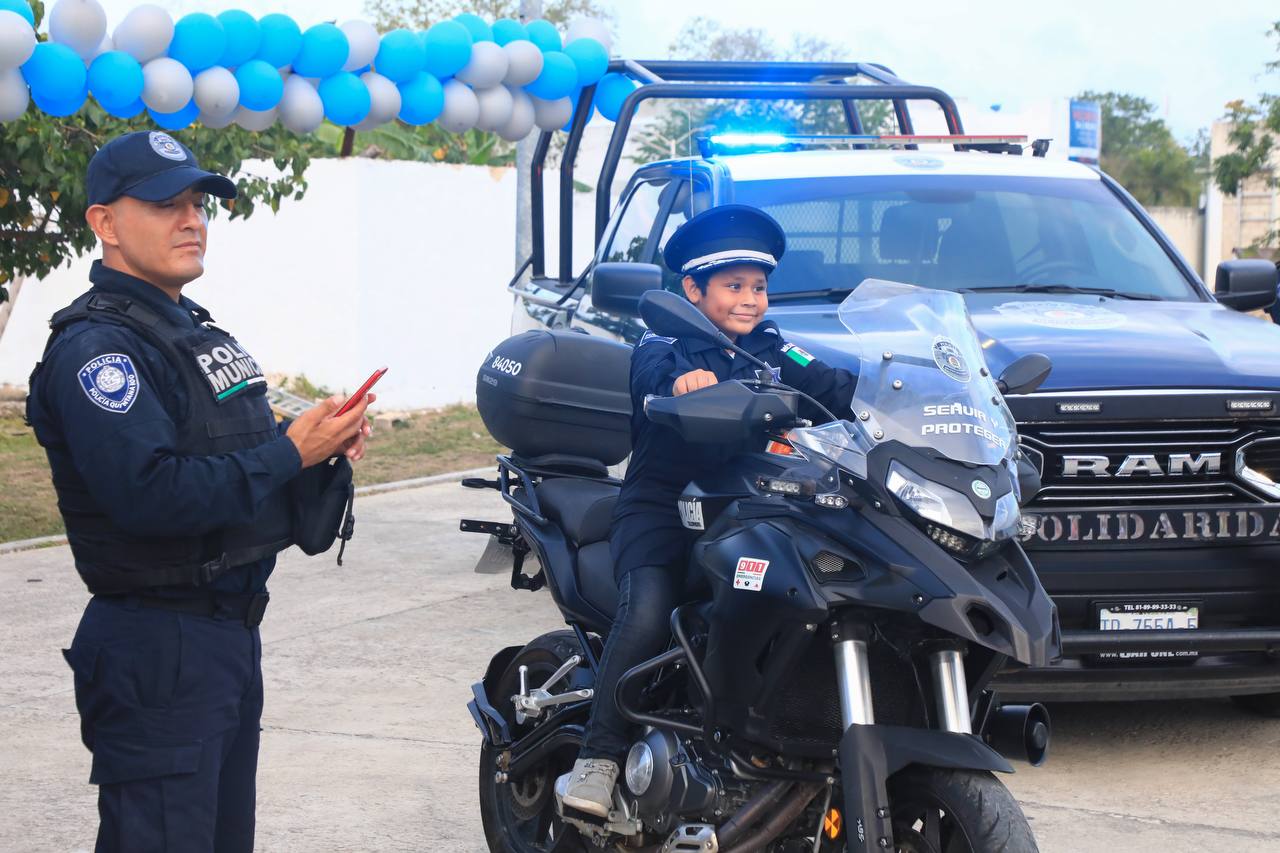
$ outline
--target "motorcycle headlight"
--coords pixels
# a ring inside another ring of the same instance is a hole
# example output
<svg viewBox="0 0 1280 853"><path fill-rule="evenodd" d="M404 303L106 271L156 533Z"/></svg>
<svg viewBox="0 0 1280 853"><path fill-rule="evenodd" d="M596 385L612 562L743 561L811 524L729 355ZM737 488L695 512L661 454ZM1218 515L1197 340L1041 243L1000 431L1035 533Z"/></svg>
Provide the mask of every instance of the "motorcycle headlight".
<svg viewBox="0 0 1280 853"><path fill-rule="evenodd" d="M922 518L979 540L990 538L985 524L970 500L958 491L923 478L910 469L895 461L891 463L886 482L887 488L905 505ZM1016 515L1017 504L1015 497L1012 505Z"/></svg>

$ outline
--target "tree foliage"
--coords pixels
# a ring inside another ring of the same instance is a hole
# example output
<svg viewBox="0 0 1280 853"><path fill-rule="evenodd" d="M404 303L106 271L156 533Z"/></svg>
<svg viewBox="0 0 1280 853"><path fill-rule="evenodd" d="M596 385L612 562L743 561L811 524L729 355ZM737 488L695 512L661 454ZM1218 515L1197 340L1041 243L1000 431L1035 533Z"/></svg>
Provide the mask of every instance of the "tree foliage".
<svg viewBox="0 0 1280 853"><path fill-rule="evenodd" d="M1167 124L1156 116L1156 105L1143 98L1127 93L1084 91L1076 99L1098 102L1102 113L1102 141L1099 166L1119 182L1144 206L1195 206L1198 202L1203 184L1203 156L1194 146L1198 144L1203 152L1204 138L1199 136L1191 151L1177 142Z"/></svg>
<svg viewBox="0 0 1280 853"><path fill-rule="evenodd" d="M504 140L496 134L472 129L460 134L448 132L433 124L417 127L396 121L370 130L356 132L351 153L355 156L382 159L464 164L498 167L511 165L515 159L515 145ZM342 149L344 129L327 123L316 131L315 136L321 147L316 156L336 156Z"/></svg>
<svg viewBox="0 0 1280 853"><path fill-rule="evenodd" d="M841 103L834 101L800 101L693 100L661 103L657 117L639 133L634 161L642 163L694 153L696 137L713 129L743 128L753 130L824 134L848 133L848 127ZM673 59L724 61L838 61L847 59L841 48L815 35L797 35L789 45L781 49L763 28L728 28L709 18L697 16L687 22L667 53ZM866 133L886 132L895 122L890 104L883 101L854 102Z"/></svg>
<svg viewBox="0 0 1280 853"><path fill-rule="evenodd" d="M365 0L365 10L381 32L398 28L425 29L435 22L450 19L463 12L476 14L491 22L501 18L519 19L519 0ZM544 5L542 18L562 27L573 17L583 15L604 20L611 20L612 16L593 0L548 0Z"/></svg>
<svg viewBox="0 0 1280 853"><path fill-rule="evenodd" d="M1224 193L1235 195L1246 180L1257 175L1267 174L1268 185L1273 188L1277 186L1277 178L1269 173L1276 135L1280 133L1280 95L1265 92L1253 103L1237 100L1227 103L1225 118L1232 123L1227 138L1232 150L1212 162L1214 181ZM1280 20L1271 25L1268 35L1280 44ZM1280 60L1268 62L1264 69L1268 72L1280 71ZM1274 239L1275 231L1265 237L1268 242Z"/></svg>

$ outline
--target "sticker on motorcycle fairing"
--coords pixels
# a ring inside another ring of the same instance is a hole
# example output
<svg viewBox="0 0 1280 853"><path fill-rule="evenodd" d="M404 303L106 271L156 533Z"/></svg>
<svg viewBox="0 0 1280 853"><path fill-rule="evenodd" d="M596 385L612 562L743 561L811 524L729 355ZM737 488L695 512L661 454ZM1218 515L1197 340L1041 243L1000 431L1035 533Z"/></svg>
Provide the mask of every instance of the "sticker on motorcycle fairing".
<svg viewBox="0 0 1280 853"><path fill-rule="evenodd" d="M971 488L974 494L979 498L985 500L990 498L992 494L990 487L983 481L979 479L974 479L971 484Z"/></svg>
<svg viewBox="0 0 1280 853"><path fill-rule="evenodd" d="M1100 306L1073 302L1036 300L1030 301L1006 302L994 307L997 312L1032 324L1056 329L1090 331L1112 329L1124 325L1127 321L1123 314Z"/></svg>
<svg viewBox="0 0 1280 853"><path fill-rule="evenodd" d="M691 500L681 499L677 502L683 526L687 529L700 531L706 529L703 515L702 504L700 500Z"/></svg>
<svg viewBox="0 0 1280 853"><path fill-rule="evenodd" d="M814 360L813 356L801 348L791 343L783 344L781 351L802 367L806 367Z"/></svg>
<svg viewBox="0 0 1280 853"><path fill-rule="evenodd" d="M769 561L756 558L742 557L737 564L733 584L735 589L740 589L752 591L760 591L769 565Z"/></svg>
<svg viewBox="0 0 1280 853"><path fill-rule="evenodd" d="M196 346L193 351L196 360L217 402L221 403L255 386L265 386L266 380L257 362L233 340L224 339L205 342Z"/></svg>
<svg viewBox="0 0 1280 853"><path fill-rule="evenodd" d="M950 340L942 336L934 337L933 346L933 355L935 362L944 374L958 382L967 383L970 379L970 373L969 368L956 345Z"/></svg>

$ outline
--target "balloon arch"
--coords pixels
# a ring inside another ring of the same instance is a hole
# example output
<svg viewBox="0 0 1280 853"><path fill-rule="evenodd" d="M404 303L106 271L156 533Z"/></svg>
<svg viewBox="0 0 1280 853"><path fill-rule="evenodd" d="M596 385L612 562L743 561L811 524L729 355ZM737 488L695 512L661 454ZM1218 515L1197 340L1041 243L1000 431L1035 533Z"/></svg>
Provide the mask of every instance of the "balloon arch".
<svg viewBox="0 0 1280 853"><path fill-rule="evenodd" d="M397 119L415 127L432 122L456 134L476 127L515 142L537 130L552 131L569 126L582 87L596 85L593 108L612 121L636 83L624 74L607 73L612 37L604 23L586 17L575 19L563 34L545 19L524 24L508 18L489 23L474 14L462 14L418 32L399 28L381 35L370 22L318 23L304 30L289 15L269 14L257 19L242 10L188 14L174 21L166 10L150 4L135 6L109 33L105 11L97 0L57 0L47 17L48 41L38 40L33 12L27 0L0 0L0 122L15 121L32 106L54 117L77 112L90 96L113 117L132 118L145 111L160 128L177 131L197 122L214 129L234 125L261 132L277 122L295 133L311 133L326 119L339 126L367 130Z"/></svg>

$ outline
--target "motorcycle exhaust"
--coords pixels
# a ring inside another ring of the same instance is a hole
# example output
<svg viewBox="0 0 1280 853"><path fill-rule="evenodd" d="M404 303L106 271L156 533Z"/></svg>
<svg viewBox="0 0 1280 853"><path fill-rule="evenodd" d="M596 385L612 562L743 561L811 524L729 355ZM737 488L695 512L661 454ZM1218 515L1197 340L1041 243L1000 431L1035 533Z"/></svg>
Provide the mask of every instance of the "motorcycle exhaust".
<svg viewBox="0 0 1280 853"><path fill-rule="evenodd" d="M993 712L988 720L983 737L991 747L1008 759L1026 762L1033 766L1040 766L1046 760L1051 734L1051 722L1047 709L1040 702L1027 705L1004 705Z"/></svg>

